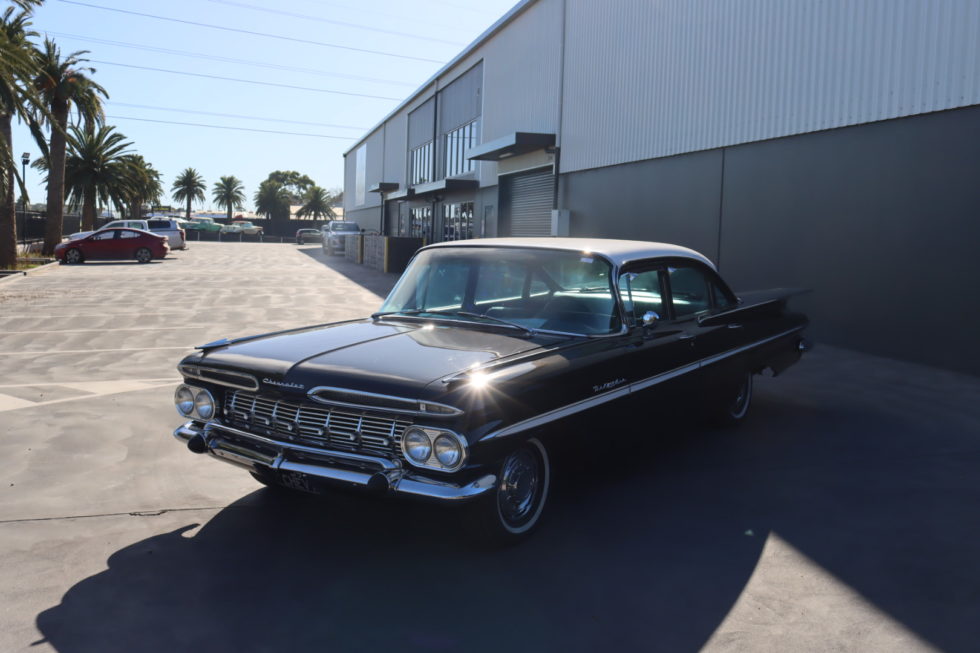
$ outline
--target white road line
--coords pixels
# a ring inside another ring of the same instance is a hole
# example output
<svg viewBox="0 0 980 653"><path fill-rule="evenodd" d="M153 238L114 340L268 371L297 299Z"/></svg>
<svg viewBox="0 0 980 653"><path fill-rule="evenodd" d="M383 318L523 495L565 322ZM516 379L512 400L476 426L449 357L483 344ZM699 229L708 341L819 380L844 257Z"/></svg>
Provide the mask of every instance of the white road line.
<svg viewBox="0 0 980 653"><path fill-rule="evenodd" d="M148 351L157 350L189 350L194 349L195 345L189 345L185 346L158 347L138 348L98 349L68 350L52 350L30 351L8 352L0 352L0 356L32 355L37 356L64 354L96 353L107 352Z"/></svg>
<svg viewBox="0 0 980 653"><path fill-rule="evenodd" d="M0 332L0 336L20 334L22 335L45 334L94 332L131 331L147 331L168 330L191 329L198 329L209 328L203 324L196 326L180 326L158 327L107 328L101 329L76 329L54 330L36 331L38 330L26 331L4 331Z"/></svg>
<svg viewBox="0 0 980 653"><path fill-rule="evenodd" d="M110 318L132 316L138 317L151 316L174 316L179 314L178 312L158 313L114 313L107 312L96 314L72 314L70 318L87 317L93 317ZM50 318L65 318L66 314L16 314L12 315L0 315L0 319ZM200 311L186 311L182 313L185 315L191 315L199 312L203 312L208 309L203 309Z"/></svg>
<svg viewBox="0 0 980 653"><path fill-rule="evenodd" d="M29 382L14 384L6 384L0 385L0 389L7 388L16 388L42 386L64 386L71 387L93 382L91 380L73 381L64 381L42 380L40 381ZM127 383L150 384L177 383L181 381L181 377L162 377L158 378L124 379L95 381L98 383Z"/></svg>
<svg viewBox="0 0 980 653"><path fill-rule="evenodd" d="M34 402L5 394L0 394L0 412L37 405Z"/></svg>

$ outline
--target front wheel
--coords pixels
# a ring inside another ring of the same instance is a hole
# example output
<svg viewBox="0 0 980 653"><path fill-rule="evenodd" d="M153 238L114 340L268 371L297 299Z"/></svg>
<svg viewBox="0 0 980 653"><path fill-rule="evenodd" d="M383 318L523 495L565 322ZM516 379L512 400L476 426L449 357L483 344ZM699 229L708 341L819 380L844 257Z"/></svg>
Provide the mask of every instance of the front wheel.
<svg viewBox="0 0 980 653"><path fill-rule="evenodd" d="M494 491L469 508L466 518L467 529L481 543L493 545L504 545L516 543L528 535L538 524L548 496L550 483L550 461L544 446L537 438L532 438L510 453L504 460L500 467Z"/></svg>
<svg viewBox="0 0 980 653"><path fill-rule="evenodd" d="M72 248L67 251L64 258L65 262L69 264L79 264L85 261L81 252L78 248Z"/></svg>
<svg viewBox="0 0 980 653"><path fill-rule="evenodd" d="M135 257L138 262L143 264L148 263L152 260L153 256L151 251L147 247L143 247L136 250Z"/></svg>

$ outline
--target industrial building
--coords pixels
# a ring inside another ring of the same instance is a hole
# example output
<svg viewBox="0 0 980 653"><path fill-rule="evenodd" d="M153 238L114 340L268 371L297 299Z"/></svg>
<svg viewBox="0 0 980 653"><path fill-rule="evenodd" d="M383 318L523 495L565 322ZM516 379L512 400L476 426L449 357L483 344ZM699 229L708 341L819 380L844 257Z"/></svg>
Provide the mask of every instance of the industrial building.
<svg viewBox="0 0 980 653"><path fill-rule="evenodd" d="M777 286L813 288L799 305L810 313L815 341L980 374L980 70L980 2L969 0L827 0L809 3L780 0L523 0L435 75L345 153L345 213L365 229L432 242L466 238L533 235L627 238L679 243L706 253L737 291Z"/></svg>

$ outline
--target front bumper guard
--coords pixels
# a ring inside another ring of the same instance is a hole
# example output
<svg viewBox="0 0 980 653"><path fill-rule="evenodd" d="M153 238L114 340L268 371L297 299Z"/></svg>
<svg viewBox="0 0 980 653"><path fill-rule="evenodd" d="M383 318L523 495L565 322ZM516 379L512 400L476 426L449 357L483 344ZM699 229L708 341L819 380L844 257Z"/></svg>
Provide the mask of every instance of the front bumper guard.
<svg viewBox="0 0 980 653"><path fill-rule="evenodd" d="M204 425L190 421L175 429L173 434L176 439L188 444L195 443L200 446L200 453L207 453L221 461L259 473L271 470L301 474L323 481L345 484L372 490L387 491L420 499L451 503L462 503L474 500L492 489L496 483L496 475L489 474L463 485L423 477L407 472L399 461L348 452L318 449L271 439L215 422L210 422Z"/></svg>

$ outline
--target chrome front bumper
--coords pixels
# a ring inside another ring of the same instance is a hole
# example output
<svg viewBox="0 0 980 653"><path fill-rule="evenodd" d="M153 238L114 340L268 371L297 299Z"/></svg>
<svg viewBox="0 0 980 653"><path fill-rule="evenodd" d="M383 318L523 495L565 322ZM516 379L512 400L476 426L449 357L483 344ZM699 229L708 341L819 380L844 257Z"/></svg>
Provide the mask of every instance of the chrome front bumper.
<svg viewBox="0 0 980 653"><path fill-rule="evenodd" d="M496 485L496 477L492 474L485 475L470 483L461 485L419 476L404 468L400 461L342 451L326 450L274 440L215 422L203 425L189 420L173 432L174 437L187 444L194 440L201 445L201 453L206 453L222 461L260 473L270 470L298 474L322 481L332 482L441 502L461 503L473 500L491 490Z"/></svg>

